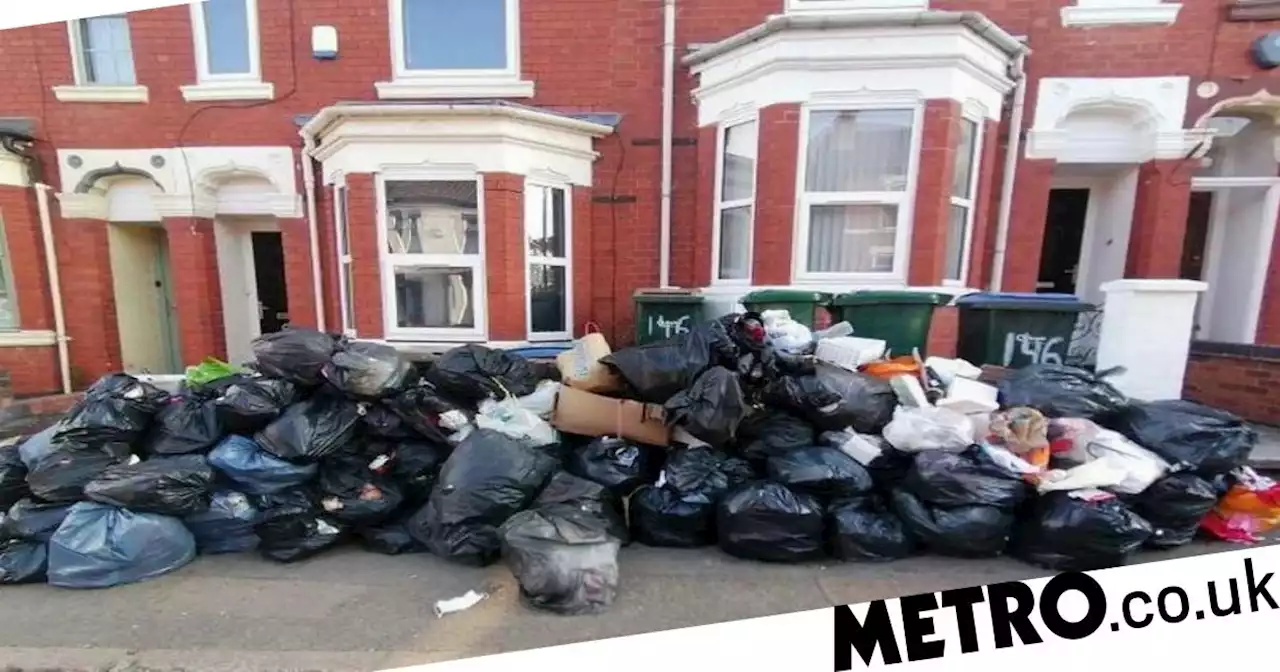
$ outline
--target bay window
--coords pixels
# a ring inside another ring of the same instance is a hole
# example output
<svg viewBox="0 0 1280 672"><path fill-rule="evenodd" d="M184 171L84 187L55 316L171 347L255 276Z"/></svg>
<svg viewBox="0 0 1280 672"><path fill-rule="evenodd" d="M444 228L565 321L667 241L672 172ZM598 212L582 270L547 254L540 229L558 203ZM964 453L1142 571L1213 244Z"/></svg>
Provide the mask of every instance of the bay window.
<svg viewBox="0 0 1280 672"><path fill-rule="evenodd" d="M755 120L723 127L720 133L720 156L717 167L716 201L713 243L714 281L724 283L747 283L751 280L753 216L758 145L758 124Z"/></svg>
<svg viewBox="0 0 1280 672"><path fill-rule="evenodd" d="M481 182L473 175L466 179L384 179L382 189L384 309L387 313L388 335L394 338L457 339L468 340L483 337L485 331L481 221Z"/></svg>
<svg viewBox="0 0 1280 672"><path fill-rule="evenodd" d="M800 233L797 248L797 279L817 281L855 278L892 280L905 278L909 222L916 156L915 147L919 108L904 107L899 109L812 109L808 111L799 205Z"/></svg>
<svg viewBox="0 0 1280 672"><path fill-rule="evenodd" d="M528 183L525 192L525 237L526 241L528 337L530 341L545 340L568 340L572 338L570 251L570 197L565 188Z"/></svg>
<svg viewBox="0 0 1280 672"><path fill-rule="evenodd" d="M967 278L968 264L972 242L972 233L976 195L979 149L981 145L979 123L965 117L961 122L961 131L954 153L955 161L950 196L950 207L945 254L945 268L943 278L945 282L963 284Z"/></svg>

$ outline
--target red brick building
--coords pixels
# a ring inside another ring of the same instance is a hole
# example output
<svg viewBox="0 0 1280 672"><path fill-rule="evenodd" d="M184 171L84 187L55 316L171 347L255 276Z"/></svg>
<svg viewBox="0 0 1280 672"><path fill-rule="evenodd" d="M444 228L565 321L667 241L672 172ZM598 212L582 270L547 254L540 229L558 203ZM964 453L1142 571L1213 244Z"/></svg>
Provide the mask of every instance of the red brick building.
<svg viewBox="0 0 1280 672"><path fill-rule="evenodd" d="M0 32L0 211L4 232L0 359L19 394L51 393L62 386L60 342L74 385L115 369L170 371L208 354L243 359L250 339L287 321L416 347L474 340L505 344L563 340L593 324L621 342L633 331L632 293L661 285L695 288L728 305L749 288L795 286L829 290L898 287L1068 292L1101 302L1101 284L1120 277L1194 277L1212 285L1201 306L1198 339L1239 345L1280 344L1280 263L1272 263L1280 187L1275 126L1280 109L1265 37L1280 29L1280 9L1260 0L548 0L214 0L107 17ZM933 338L944 350L955 326L944 314ZM1191 383L1212 388L1216 369L1203 369Z"/></svg>

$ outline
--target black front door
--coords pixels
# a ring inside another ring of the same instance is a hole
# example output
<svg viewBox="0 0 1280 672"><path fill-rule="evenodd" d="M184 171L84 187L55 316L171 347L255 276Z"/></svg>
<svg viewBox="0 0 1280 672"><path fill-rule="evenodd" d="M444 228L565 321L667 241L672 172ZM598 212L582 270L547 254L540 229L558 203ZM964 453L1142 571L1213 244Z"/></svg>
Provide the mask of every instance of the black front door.
<svg viewBox="0 0 1280 672"><path fill-rule="evenodd" d="M272 232L252 232L252 242L259 308L259 325L262 334L278 332L289 324L288 306L282 239L281 233Z"/></svg>
<svg viewBox="0 0 1280 672"><path fill-rule="evenodd" d="M1075 294L1076 289L1076 277L1078 269L1089 198L1089 189L1054 189L1050 192L1037 291L1043 293Z"/></svg>

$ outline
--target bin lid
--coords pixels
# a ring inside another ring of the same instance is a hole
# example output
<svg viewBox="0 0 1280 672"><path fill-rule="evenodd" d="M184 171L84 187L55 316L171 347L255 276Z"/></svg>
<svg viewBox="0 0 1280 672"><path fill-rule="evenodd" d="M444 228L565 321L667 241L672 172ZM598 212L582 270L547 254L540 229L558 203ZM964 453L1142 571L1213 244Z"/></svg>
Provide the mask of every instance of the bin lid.
<svg viewBox="0 0 1280 672"><path fill-rule="evenodd" d="M830 299L830 295L812 290L788 289L766 289L753 291L743 296L740 300L743 304L752 303L803 303L826 304Z"/></svg>
<svg viewBox="0 0 1280 672"><path fill-rule="evenodd" d="M1096 309L1093 305L1082 302L1076 295L1070 294L1052 293L980 292L964 296L956 300L956 305L960 307L1014 310L1034 310L1056 312L1083 312Z"/></svg>
<svg viewBox="0 0 1280 672"><path fill-rule="evenodd" d="M572 345L549 345L526 346L511 348L506 350L509 354L520 356L526 359L535 360L547 360L554 359L560 354L570 349Z"/></svg>
<svg viewBox="0 0 1280 672"><path fill-rule="evenodd" d="M836 306L883 305L930 305L939 306L949 304L954 296L945 293L920 291L900 290L864 290L840 294L833 301Z"/></svg>
<svg viewBox="0 0 1280 672"><path fill-rule="evenodd" d="M655 288L651 289L639 289L634 293L633 298L636 303L649 304L690 304L701 303L706 299L697 290L685 289L670 289Z"/></svg>

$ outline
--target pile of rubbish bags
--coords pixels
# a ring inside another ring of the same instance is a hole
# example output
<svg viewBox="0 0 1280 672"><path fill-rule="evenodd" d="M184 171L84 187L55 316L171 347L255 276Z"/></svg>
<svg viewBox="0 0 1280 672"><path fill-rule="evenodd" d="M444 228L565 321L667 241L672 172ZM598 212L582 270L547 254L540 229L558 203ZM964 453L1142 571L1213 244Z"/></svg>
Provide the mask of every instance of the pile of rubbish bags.
<svg viewBox="0 0 1280 672"><path fill-rule="evenodd" d="M476 345L460 346L429 362L409 362L393 347L294 328L254 341L255 361L241 367L201 365L173 395L125 373L105 376L56 424L0 452L0 584L43 582L65 588L101 588L150 579L179 569L200 555L255 552L274 562L297 563L348 543L387 555L425 553L470 567L506 562L530 607L565 614L597 613L617 599L620 549L631 544L682 548L715 546L736 557L764 562L887 561L922 553L968 557L1013 556L1053 569L1093 569L1121 564L1140 547L1173 548L1200 534L1246 543L1280 522L1280 487L1243 466L1257 437L1242 421L1226 413L1184 401L1146 403L1127 399L1097 373L1057 365L1014 370L995 387L979 381L980 371L963 361L884 356L883 342L853 337L847 323L816 334L779 312L728 314L672 338L613 352L601 334L590 334L550 363Z"/></svg>

